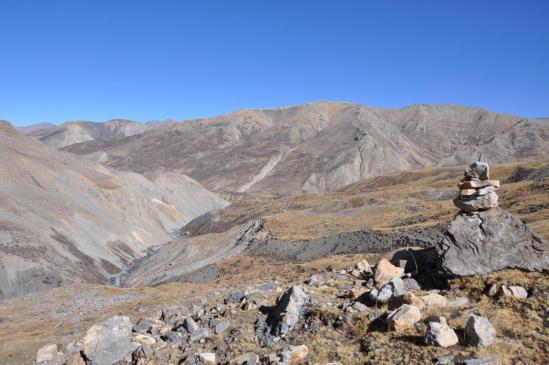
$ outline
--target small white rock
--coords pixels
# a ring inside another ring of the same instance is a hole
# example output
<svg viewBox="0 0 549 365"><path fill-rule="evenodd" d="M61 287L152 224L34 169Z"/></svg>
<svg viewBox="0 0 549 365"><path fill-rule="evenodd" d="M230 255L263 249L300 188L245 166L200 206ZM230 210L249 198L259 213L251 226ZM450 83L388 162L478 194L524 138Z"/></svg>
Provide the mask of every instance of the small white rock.
<svg viewBox="0 0 549 365"><path fill-rule="evenodd" d="M216 357L215 353L199 353L199 357L202 362L206 365L215 365L216 363Z"/></svg>
<svg viewBox="0 0 549 365"><path fill-rule="evenodd" d="M39 364L43 362L52 362L57 356L57 345L53 344L49 344L44 346L38 350L36 358L36 362Z"/></svg>

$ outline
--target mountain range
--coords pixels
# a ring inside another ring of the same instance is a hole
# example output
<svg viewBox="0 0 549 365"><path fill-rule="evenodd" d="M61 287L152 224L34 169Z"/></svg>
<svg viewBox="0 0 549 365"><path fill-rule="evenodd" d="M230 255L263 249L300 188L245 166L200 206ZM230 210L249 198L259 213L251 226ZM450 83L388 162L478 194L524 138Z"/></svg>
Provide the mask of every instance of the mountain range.
<svg viewBox="0 0 549 365"><path fill-rule="evenodd" d="M146 128L142 123L139 129L128 121L122 129L112 129L95 137L90 133L76 133L88 126L71 123L30 134L51 147L88 157L118 170L131 171L151 176L164 171L178 172L190 176L212 191L235 194L248 193L285 194L330 191L365 178L397 171L437 166L457 166L475 160L499 163L529 158L545 158L549 156L549 132L547 119L528 119L467 107L436 105L416 105L398 109L376 109L349 103L313 103L298 106L263 110L244 110L214 118L193 120L180 123L162 123Z"/></svg>
<svg viewBox="0 0 549 365"><path fill-rule="evenodd" d="M227 216L215 213L231 204L242 207L237 213L244 218L261 209L247 204L258 199L343 191L348 185L376 176L404 170L463 165L476 160L499 163L531 159L549 159L549 119L528 119L467 107L436 105L418 105L397 109L377 109L355 104L319 102L297 106L260 110L243 110L213 118L174 122L143 123L125 120L113 120L102 123L70 122L60 125L16 129L6 122L0 124L0 278L0 297L11 297L51 287L80 282L104 283L136 261L150 254L158 246L185 232L184 226L215 225L211 218Z"/></svg>

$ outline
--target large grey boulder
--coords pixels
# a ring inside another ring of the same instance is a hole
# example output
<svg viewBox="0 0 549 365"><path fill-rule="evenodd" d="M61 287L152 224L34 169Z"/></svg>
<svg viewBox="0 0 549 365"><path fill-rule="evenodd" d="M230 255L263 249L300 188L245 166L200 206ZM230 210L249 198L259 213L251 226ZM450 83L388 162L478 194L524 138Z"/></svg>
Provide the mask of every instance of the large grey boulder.
<svg viewBox="0 0 549 365"><path fill-rule="evenodd" d="M275 336L283 336L296 326L305 309L306 304L310 301L309 297L304 291L302 286L298 285L289 288L283 293L277 301L276 306L272 312L267 316L267 323L271 329L271 334Z"/></svg>
<svg viewBox="0 0 549 365"><path fill-rule="evenodd" d="M138 345L131 342L131 336L133 325L128 316L115 316L100 324L92 326L87 332L83 340L83 351L89 365L109 365L114 364L122 360L125 355L136 349Z"/></svg>
<svg viewBox="0 0 549 365"><path fill-rule="evenodd" d="M477 212L470 216L464 213L459 213L448 226L443 238L435 248L440 271L447 276L460 276L483 275L503 269L513 268L531 271L549 271L549 245L544 242L542 238L530 230L526 224L515 218L509 213L498 208L494 208L487 211Z"/></svg>

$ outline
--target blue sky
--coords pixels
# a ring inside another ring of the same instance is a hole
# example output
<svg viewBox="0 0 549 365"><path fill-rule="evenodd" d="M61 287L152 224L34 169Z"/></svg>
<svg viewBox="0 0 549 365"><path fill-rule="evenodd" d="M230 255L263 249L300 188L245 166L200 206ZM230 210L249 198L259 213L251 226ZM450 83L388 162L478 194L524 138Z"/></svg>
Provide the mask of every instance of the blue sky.
<svg viewBox="0 0 549 365"><path fill-rule="evenodd" d="M211 116L240 109L290 105L319 100L350 101L377 107L399 107L420 102L468 105L529 117L549 116L549 1L464 0L400 1L244 0L240 1L110 0L1 0L0 8L0 118L19 124L124 118L139 120L185 119Z"/></svg>

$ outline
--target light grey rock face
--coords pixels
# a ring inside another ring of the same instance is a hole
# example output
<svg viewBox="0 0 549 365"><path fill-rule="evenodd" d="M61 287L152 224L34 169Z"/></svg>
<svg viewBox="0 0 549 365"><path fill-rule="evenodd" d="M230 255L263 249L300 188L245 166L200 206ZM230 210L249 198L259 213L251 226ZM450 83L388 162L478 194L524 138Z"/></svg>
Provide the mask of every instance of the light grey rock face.
<svg viewBox="0 0 549 365"><path fill-rule="evenodd" d="M496 191L494 190L496 190L494 186L488 186L483 188L477 189L477 190L476 194L479 196L485 195L491 193Z"/></svg>
<svg viewBox="0 0 549 365"><path fill-rule="evenodd" d="M389 284L385 284L379 289L375 288L370 291L370 297L373 301L377 302L384 303L390 300L393 296L393 289L391 285Z"/></svg>
<svg viewBox="0 0 549 365"><path fill-rule="evenodd" d="M131 342L131 333L133 326L128 316L114 316L101 324L92 326L87 332L83 341L83 346L84 354L88 360L87 364L94 365L109 365L114 364L123 359L125 355L135 350L137 346Z"/></svg>
<svg viewBox="0 0 549 365"><path fill-rule="evenodd" d="M483 195L460 196L456 197L453 201L455 206L463 211L468 212L475 212L481 210L485 210L497 207L498 205L498 196L493 190Z"/></svg>
<svg viewBox="0 0 549 365"><path fill-rule="evenodd" d="M483 180L488 180L489 178L489 165L485 162L475 162L470 165L466 167L464 175L467 178Z"/></svg>
<svg viewBox="0 0 549 365"><path fill-rule="evenodd" d="M426 344L432 345L440 347L447 347L452 346L458 343L458 338L456 334L453 329L449 327L446 323L434 322L430 322L428 328L426 335L424 340Z"/></svg>
<svg viewBox="0 0 549 365"><path fill-rule="evenodd" d="M375 288L370 292L370 296L372 300L383 303L388 301L392 298L401 296L406 294L407 290L404 282L400 277L395 277L390 281L382 286L379 290Z"/></svg>
<svg viewBox="0 0 549 365"><path fill-rule="evenodd" d="M494 328L488 319L484 317L473 315L469 319L466 325L465 330L465 336L467 343L474 346L483 347L487 347L491 345L495 340L496 336L496 332Z"/></svg>
<svg viewBox="0 0 549 365"><path fill-rule="evenodd" d="M230 321L228 320L222 320L218 322L217 322L214 327L215 333L218 334L225 332L229 327L230 325Z"/></svg>
<svg viewBox="0 0 549 365"><path fill-rule="evenodd" d="M267 322L271 328L271 334L277 336L284 335L294 328L298 322L300 317L303 313L306 305L310 300L309 296L304 291L300 285L288 288L281 296L278 300L274 311L270 313L267 319Z"/></svg>
<svg viewBox="0 0 549 365"><path fill-rule="evenodd" d="M183 327L186 329L189 334L191 334L199 328L199 327L195 321L190 317L189 317L185 319L183 323Z"/></svg>
<svg viewBox="0 0 549 365"><path fill-rule="evenodd" d="M496 271L510 268L514 268L532 271L549 271L549 248L542 238L531 231L527 225L501 209L496 208L483 212L478 212L474 215L458 214L448 226L443 238L436 247L440 271L447 276L460 276L483 275Z"/></svg>

